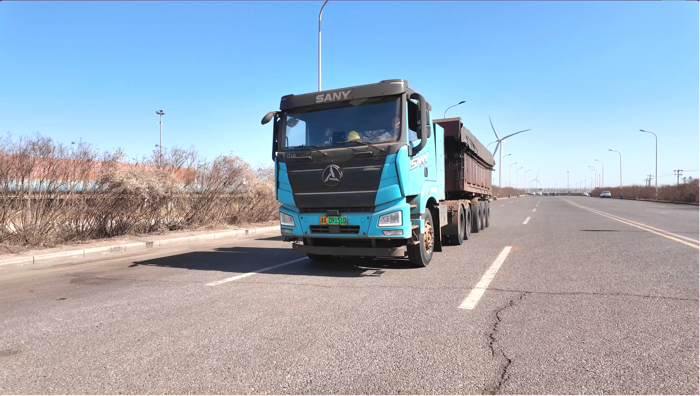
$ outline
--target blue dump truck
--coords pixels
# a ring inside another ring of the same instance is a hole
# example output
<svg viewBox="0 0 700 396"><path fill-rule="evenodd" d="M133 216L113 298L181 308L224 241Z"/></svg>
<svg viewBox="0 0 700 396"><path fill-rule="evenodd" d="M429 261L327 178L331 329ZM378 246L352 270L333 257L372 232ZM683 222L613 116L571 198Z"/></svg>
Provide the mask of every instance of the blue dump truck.
<svg viewBox="0 0 700 396"><path fill-rule="evenodd" d="M444 245L459 245L490 225L491 174L495 165L493 157L462 123L460 118L432 120L430 103L421 95L410 88L406 80L387 80L380 83L281 97L280 110L266 114L261 124L273 123L272 158L275 163L276 198L280 202L279 217L282 234L295 250L307 254L313 261L328 261L340 256L406 258L416 266L428 266L434 252L441 252Z"/></svg>

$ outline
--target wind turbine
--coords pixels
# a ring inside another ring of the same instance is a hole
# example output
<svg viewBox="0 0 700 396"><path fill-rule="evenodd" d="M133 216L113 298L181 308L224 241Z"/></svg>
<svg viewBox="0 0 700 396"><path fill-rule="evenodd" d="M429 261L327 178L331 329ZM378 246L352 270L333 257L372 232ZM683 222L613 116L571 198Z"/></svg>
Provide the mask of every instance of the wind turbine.
<svg viewBox="0 0 700 396"><path fill-rule="evenodd" d="M503 149L503 145L507 138L509 138L517 134L529 131L532 129L523 130L509 135L502 138L499 137L492 123L490 116L489 115L489 120L493 131L497 139L494 143L497 143L496 147L493 153L494 157L500 147L499 173L499 188L502 187L502 171L503 167L502 165L503 155L502 153ZM493 142L488 145L493 143Z"/></svg>
<svg viewBox="0 0 700 396"><path fill-rule="evenodd" d="M538 185L539 185L541 189L541 184L539 180L538 181L539 170L539 168L536 175L536 178L530 181L531 182L536 182L536 189Z"/></svg>

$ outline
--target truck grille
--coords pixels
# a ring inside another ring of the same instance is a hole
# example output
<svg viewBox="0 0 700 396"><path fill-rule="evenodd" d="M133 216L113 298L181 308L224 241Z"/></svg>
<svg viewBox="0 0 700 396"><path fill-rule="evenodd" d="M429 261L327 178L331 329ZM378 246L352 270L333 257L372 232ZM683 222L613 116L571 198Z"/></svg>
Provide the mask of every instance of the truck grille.
<svg viewBox="0 0 700 396"><path fill-rule="evenodd" d="M328 208L300 208L300 213L325 213L330 210L337 210L341 213L346 212L351 212L356 213L360 212L373 213L374 211L374 207L350 207Z"/></svg>
<svg viewBox="0 0 700 396"><path fill-rule="evenodd" d="M342 225L338 226L322 225L310 225L309 228L311 233L322 234L359 234L360 226L356 225Z"/></svg>

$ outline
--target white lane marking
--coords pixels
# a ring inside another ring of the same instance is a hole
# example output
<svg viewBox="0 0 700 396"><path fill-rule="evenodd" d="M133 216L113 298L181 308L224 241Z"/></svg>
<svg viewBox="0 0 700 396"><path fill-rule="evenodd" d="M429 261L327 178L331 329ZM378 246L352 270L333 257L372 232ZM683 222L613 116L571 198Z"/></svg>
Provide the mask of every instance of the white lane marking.
<svg viewBox="0 0 700 396"><path fill-rule="evenodd" d="M536 208L538 205L539 204L536 204Z"/></svg>
<svg viewBox="0 0 700 396"><path fill-rule="evenodd" d="M502 205L500 206L502 207L506 205L504 204Z"/></svg>
<svg viewBox="0 0 700 396"><path fill-rule="evenodd" d="M255 274L272 270L277 268L295 263L303 260L307 260L307 257L304 257L286 262L257 270L243 274L210 283L206 284L206 286L217 286L224 283L230 282L244 278Z"/></svg>
<svg viewBox="0 0 700 396"><path fill-rule="evenodd" d="M534 212L537 210L537 209L536 208L531 211Z"/></svg>
<svg viewBox="0 0 700 396"><path fill-rule="evenodd" d="M527 217L523 223L521 224L527 224L529 221L531 217Z"/></svg>
<svg viewBox="0 0 700 396"><path fill-rule="evenodd" d="M653 212L657 213L666 214L666 212L664 212L653 210L645 210L648 212Z"/></svg>
<svg viewBox="0 0 700 396"><path fill-rule="evenodd" d="M513 201L508 202L511 203L513 203Z"/></svg>
<svg viewBox="0 0 700 396"><path fill-rule="evenodd" d="M473 309L483 294L498 270L503 263L512 248L511 246L506 246L489 268L484 274L481 279L462 303L459 307L459 309Z"/></svg>

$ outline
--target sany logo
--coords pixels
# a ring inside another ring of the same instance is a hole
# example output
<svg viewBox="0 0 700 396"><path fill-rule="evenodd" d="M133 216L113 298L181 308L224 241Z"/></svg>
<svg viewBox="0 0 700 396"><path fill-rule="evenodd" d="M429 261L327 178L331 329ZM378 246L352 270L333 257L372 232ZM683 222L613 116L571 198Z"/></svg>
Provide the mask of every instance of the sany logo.
<svg viewBox="0 0 700 396"><path fill-rule="evenodd" d="M320 94L316 96L316 103L321 103L331 101L346 100L351 90L347 90L349 91L329 93L324 95L325 94Z"/></svg>
<svg viewBox="0 0 700 396"><path fill-rule="evenodd" d="M415 156L411 161L411 165L409 170L411 170L417 167L421 166L425 166L427 163L428 154L427 152L421 155L417 156Z"/></svg>

